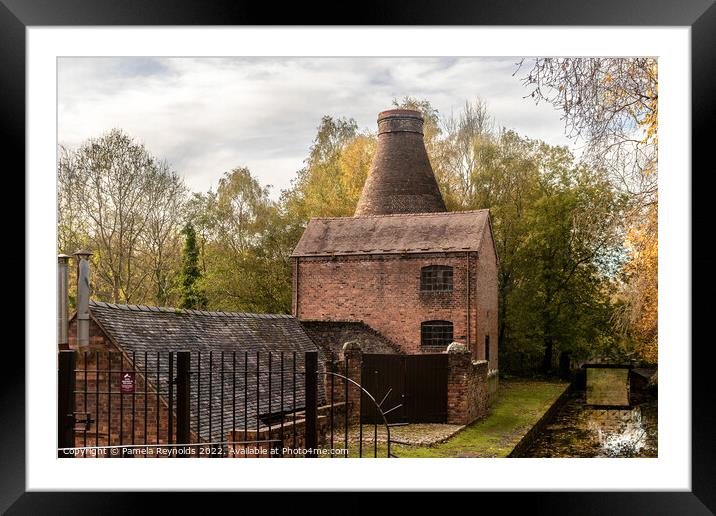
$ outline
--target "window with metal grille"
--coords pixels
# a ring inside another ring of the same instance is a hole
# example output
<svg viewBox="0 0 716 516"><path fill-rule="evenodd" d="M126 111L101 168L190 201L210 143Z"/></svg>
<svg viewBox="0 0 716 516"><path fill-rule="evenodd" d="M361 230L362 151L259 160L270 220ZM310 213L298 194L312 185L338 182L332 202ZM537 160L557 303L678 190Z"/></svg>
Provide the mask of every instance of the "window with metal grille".
<svg viewBox="0 0 716 516"><path fill-rule="evenodd" d="M444 292L449 292L453 290L453 268L449 266L436 265L432 265L421 268L421 291L426 291L431 292L435 291Z"/></svg>
<svg viewBox="0 0 716 516"><path fill-rule="evenodd" d="M421 346L448 346L453 340L453 325L450 321L435 320L421 323Z"/></svg>

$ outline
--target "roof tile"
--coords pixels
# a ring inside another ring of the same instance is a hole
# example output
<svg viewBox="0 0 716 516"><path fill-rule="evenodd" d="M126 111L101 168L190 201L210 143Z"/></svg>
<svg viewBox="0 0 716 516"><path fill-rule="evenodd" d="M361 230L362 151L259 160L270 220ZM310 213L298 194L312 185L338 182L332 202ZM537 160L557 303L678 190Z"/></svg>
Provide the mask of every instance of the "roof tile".
<svg viewBox="0 0 716 516"><path fill-rule="evenodd" d="M272 413L281 408L279 355L285 353L284 385L285 389L284 410L291 411L293 404L293 378L288 372L292 371L292 355L296 351L296 371L303 371L304 351L319 351L319 367L324 368L326 355L309 337L296 319L288 315L212 312L131 305L110 305L106 303L90 301L90 314L104 329L117 345L129 354L136 353L136 366L138 370L156 370L158 353L163 363L166 351L191 351L192 371L200 366L202 373L209 370L211 360L215 371L221 371L221 353L224 352L224 365L229 371L233 364L233 353L236 353L237 368L243 373L244 359L247 365L247 382L245 386L244 374L236 374L236 391L243 401L244 386L247 394L247 412L236 410L236 425L242 429L245 420L255 426L257 414L261 416L269 413L269 398ZM221 435L221 411L216 408L221 406L220 387L223 380L225 393L233 392L233 375L213 375L215 386L210 399L203 373L201 398L207 403L199 403L201 440L224 441L227 435ZM233 425L232 396L224 396L224 430ZM296 374L296 408L304 407L303 375ZM192 388L191 417L192 430L196 431L197 392ZM272 391L268 392L268 352L273 352ZM159 382L160 392L167 392L169 379L163 367ZM259 372L259 398L256 397L256 378L257 364ZM319 401L324 399L323 382L319 381ZM214 409L211 413L211 436L209 436L209 406Z"/></svg>
<svg viewBox="0 0 716 516"><path fill-rule="evenodd" d="M454 250L477 251L489 216L489 210L455 212L379 215L369 216L318 218L312 218L293 252L293 257L308 256L355 255L366 254L440 252Z"/></svg>

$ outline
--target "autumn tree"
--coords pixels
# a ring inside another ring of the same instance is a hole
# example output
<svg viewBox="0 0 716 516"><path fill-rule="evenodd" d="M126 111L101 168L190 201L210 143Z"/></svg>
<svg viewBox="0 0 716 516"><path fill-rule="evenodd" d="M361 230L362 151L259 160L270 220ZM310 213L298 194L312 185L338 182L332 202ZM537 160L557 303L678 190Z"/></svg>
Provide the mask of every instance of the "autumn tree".
<svg viewBox="0 0 716 516"><path fill-rule="evenodd" d="M495 137L494 121L485 102L478 98L473 102L465 102L462 110L445 118L442 122L444 137L434 151L436 156L435 163L436 174L439 179L447 206L455 208L473 202L476 194L477 178L484 166L491 158L490 154Z"/></svg>
<svg viewBox="0 0 716 516"><path fill-rule="evenodd" d="M426 134L430 135L430 159L442 192L451 210L490 208L499 261L499 337L502 363L514 369L542 367L551 369L556 353L568 352L576 358L587 356L612 338L608 322L612 312L610 279L618 266L620 242L617 221L622 208L622 197L614 192L602 171L578 163L566 148L550 146L509 131L497 132L486 105L481 101L467 102L460 111L442 118L428 101L406 98L393 102L396 107L420 110L426 121ZM310 216L352 216L369 168L372 149L363 144L374 141L374 136L353 130L331 118L323 118L306 165L291 189L283 194L281 205L297 224L292 247L301 235L300 228Z"/></svg>
<svg viewBox="0 0 716 516"><path fill-rule="evenodd" d="M510 130L483 142L478 165L470 176L472 194L463 201L462 209L489 208L500 265L498 272L499 286L498 334L502 364L506 370L532 369L538 366L547 371L553 368L558 353L568 353L575 358L584 358L594 353L597 347L611 339L611 331L607 324L613 308L610 301L611 277L618 261L620 239L616 224L621 208L621 197L615 194L603 174L578 163L567 149L522 137Z"/></svg>
<svg viewBox="0 0 716 516"><path fill-rule="evenodd" d="M289 313L291 308L291 254L310 216L352 216L369 172L376 145L376 134L360 130L353 119L326 117L321 119L303 167L277 201L247 168L237 167L224 174L214 189L185 198L183 186L170 169L121 132L104 136L112 141L91 140L81 152L60 149L60 246L87 247L97 252L98 298L112 301L117 276L118 300L201 306L212 310ZM614 336L608 320L613 313L613 279L623 257L619 253L623 239L618 221L624 210L624 195L612 186L603 168L578 162L566 148L552 146L505 130L499 131L483 101L466 102L460 111L443 118L429 101L407 97L393 102L395 106L420 110L425 119L426 146L442 193L450 210L489 208L499 257L499 335L501 362L506 369L552 368L558 353L584 358L609 345ZM649 241L640 230L628 234L633 265L654 257L643 250ZM647 330L628 329L635 340L648 338ZM115 162L107 157L127 154ZM126 178L118 171L131 169Z"/></svg>
<svg viewBox="0 0 716 516"><path fill-rule="evenodd" d="M155 302L161 306L170 306L176 299L176 285L180 257L177 251L181 246L181 236L179 230L179 221L183 218L186 196L186 189L182 181L166 162L158 162L156 170L151 171L152 179L147 194L148 207L146 215L145 229L141 236L141 247L145 264L151 271Z"/></svg>
<svg viewBox="0 0 716 516"><path fill-rule="evenodd" d="M587 358L594 353L600 340L609 336L608 322L611 314L609 268L616 256L620 241L615 222L619 218L620 208L608 183L595 172L581 165L570 163L566 155L541 173L539 197L526 213L526 221L530 228L521 258L519 294L512 301L513 311L508 316L517 327L527 319L535 319L519 330L539 337L543 345L542 369L549 372L555 364L556 351L569 353L580 358Z"/></svg>
<svg viewBox="0 0 716 516"><path fill-rule="evenodd" d="M91 138L76 149L60 147L58 163L58 223L60 251L71 252L77 247L89 248L94 254L93 286L96 297L118 303L166 303L169 299L180 243L177 237L180 221L179 216L185 190L181 180L168 166L151 155L145 147L120 130L115 129L98 138Z"/></svg>
<svg viewBox="0 0 716 516"><path fill-rule="evenodd" d="M584 159L608 171L616 188L629 194L632 201L647 204L653 202L657 186L658 120L658 66L656 58L540 58L532 60L523 60L521 65L529 69L521 79L531 91L528 95L537 101L549 102L562 112L566 134L585 145Z"/></svg>
<svg viewBox="0 0 716 516"><path fill-rule="evenodd" d="M626 246L630 258L623 269L624 279L621 302L612 319L625 337L623 353L628 355L635 354L647 363L654 364L658 363L658 245L656 241L658 230L657 208L655 204L649 207L644 222L630 229L626 239Z"/></svg>
<svg viewBox="0 0 716 516"><path fill-rule="evenodd" d="M630 259L624 270L625 281L619 294L624 306L614 324L623 329L623 346L630 346L630 340L635 336L640 358L653 363L656 357L657 311L656 303L657 269L644 256L658 256L658 238L656 218L658 210L657 191L658 171L658 62L656 58L540 58L521 62L530 69L521 79L531 90L529 95L538 102L547 101L562 111L567 134L585 143L584 160L608 171L614 189L627 194L628 206L623 218L624 244L629 250Z"/></svg>
<svg viewBox="0 0 716 516"><path fill-rule="evenodd" d="M284 193L284 202L294 215L305 222L311 217L322 216L352 216L355 209L375 151L375 139L367 134L359 134L356 120L341 118L335 119L326 115L322 119L302 169L298 171L290 189Z"/></svg>
<svg viewBox="0 0 716 516"><path fill-rule="evenodd" d="M204 195L195 196L190 203L190 211L193 215L202 235L200 260L205 268L203 283L209 307L216 310L285 313L290 310L290 261L288 257L294 241L293 232L289 242L285 234L290 231L291 221L280 216L277 205L269 196L269 187L261 185L247 168L236 168L227 173L220 179L216 192L211 191Z"/></svg>
<svg viewBox="0 0 716 516"><path fill-rule="evenodd" d="M523 257L525 243L531 228L527 215L529 210L540 196L539 183L539 161L534 157L538 143L521 138L516 133L507 131L494 139L484 139L473 143L479 147L479 164L465 176L471 185L462 191L466 194L453 201L462 210L489 208L497 253L500 260L498 271L498 339L501 355L520 355L521 351L514 345L514 333L510 328L508 315L523 308L518 304L512 305L516 292L520 287L524 274L522 270L527 261ZM514 365L526 367L522 363Z"/></svg>

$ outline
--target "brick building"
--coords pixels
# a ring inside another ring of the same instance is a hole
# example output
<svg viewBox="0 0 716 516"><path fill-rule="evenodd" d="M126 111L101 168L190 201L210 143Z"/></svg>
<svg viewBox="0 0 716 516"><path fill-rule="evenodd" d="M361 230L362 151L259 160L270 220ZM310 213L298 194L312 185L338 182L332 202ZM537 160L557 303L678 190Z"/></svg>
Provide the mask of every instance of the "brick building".
<svg viewBox="0 0 716 516"><path fill-rule="evenodd" d="M137 442L167 442L168 416L173 413L168 404L169 376L167 366L168 352L191 351L191 370L202 374L203 389L192 383L190 411L190 430L194 441L224 441L227 428L262 427L282 413L286 415L304 409L304 377L291 375L294 365L298 371L303 371L305 351L316 351L319 355L319 370L325 369L328 350L316 345L296 319L290 315L214 312L89 301L89 345L80 349L77 336L78 325L77 312L70 318L68 332L68 349L86 352L80 355L76 382L80 392L75 401L78 413L85 412L99 424L88 429L89 444L82 443L83 433L76 433L78 446L109 445L125 442L132 431ZM135 395L124 394L121 390L121 371L136 371ZM324 382L318 382L318 404L325 404ZM280 360L285 355L285 366L282 372ZM231 374L237 369L248 374ZM296 398L292 397L294 378ZM93 394L100 387L103 394ZM237 401L240 410L233 410ZM197 399L201 393L201 404Z"/></svg>
<svg viewBox="0 0 716 516"><path fill-rule="evenodd" d="M419 112L410 110L389 110L378 114L378 147L354 217L312 218L293 253L293 315L301 321L352 321L364 323L410 354L444 352L452 341L462 342L468 347L474 360L486 360L493 377L498 367L497 316L498 310L497 257L488 210L447 212L423 144L423 119Z"/></svg>
<svg viewBox="0 0 716 516"><path fill-rule="evenodd" d="M88 252L78 252L78 314L67 317L67 256L60 255L58 333L58 348L96 352L82 354L82 371L76 379L83 391L74 400L76 412L96 421L81 433L77 446L123 444L131 427L131 440L166 443L176 419L172 401L171 372L158 364L160 353L192 352L190 367L196 374L189 407L191 441L224 441L227 430L256 425L255 437L272 435L272 422L284 416L304 409L304 380L299 374L291 384L270 357L295 356L295 368L300 372L305 351L318 351L319 371L341 371L360 384L363 352L386 361L385 354L405 355L445 353L455 340L448 355L448 377L441 387L446 399L446 421L464 425L485 414L488 399L497 389L498 350L497 333L497 258L488 210L447 212L423 144L422 115L412 110L390 110L378 114L379 136L375 157L354 217L311 219L293 253L293 315L228 313L90 302ZM223 366L236 355L245 360L244 369L255 376L227 376ZM136 372L135 392L128 398L121 390L120 371ZM346 417L354 421L359 410L359 391L347 393ZM329 385L319 381L316 403L323 405L329 400ZM298 391L297 403L289 402L272 385ZM199 382L199 372L218 371L209 387ZM235 391L243 394L244 407L237 412ZM135 402L143 406L143 418L135 418ZM131 418L122 410L123 402L131 403ZM416 383L425 384L424 375Z"/></svg>

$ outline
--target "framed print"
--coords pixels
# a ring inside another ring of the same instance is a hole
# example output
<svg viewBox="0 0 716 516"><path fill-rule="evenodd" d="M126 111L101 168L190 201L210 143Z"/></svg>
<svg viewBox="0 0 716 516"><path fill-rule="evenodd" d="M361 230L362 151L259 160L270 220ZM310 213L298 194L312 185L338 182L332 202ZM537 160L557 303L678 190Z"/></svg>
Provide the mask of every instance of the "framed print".
<svg viewBox="0 0 716 516"><path fill-rule="evenodd" d="M3 508L12 513L72 512L77 503L104 512L123 512L134 497L121 491L436 491L525 492L517 499L565 514L587 504L596 511L706 514L715 509L709 347L694 337L710 303L691 294L710 291L708 268L712 261L693 224L708 220L693 164L710 149L715 9L708 1L682 5L555 3L420 6L408 13L389 4L348 22L316 25L311 8L261 13L246 5L153 4L136 8L80 2L54 6L5 1L2 20L6 140L26 166L26 344L2 397L5 420L23 422L4 427Z"/></svg>

